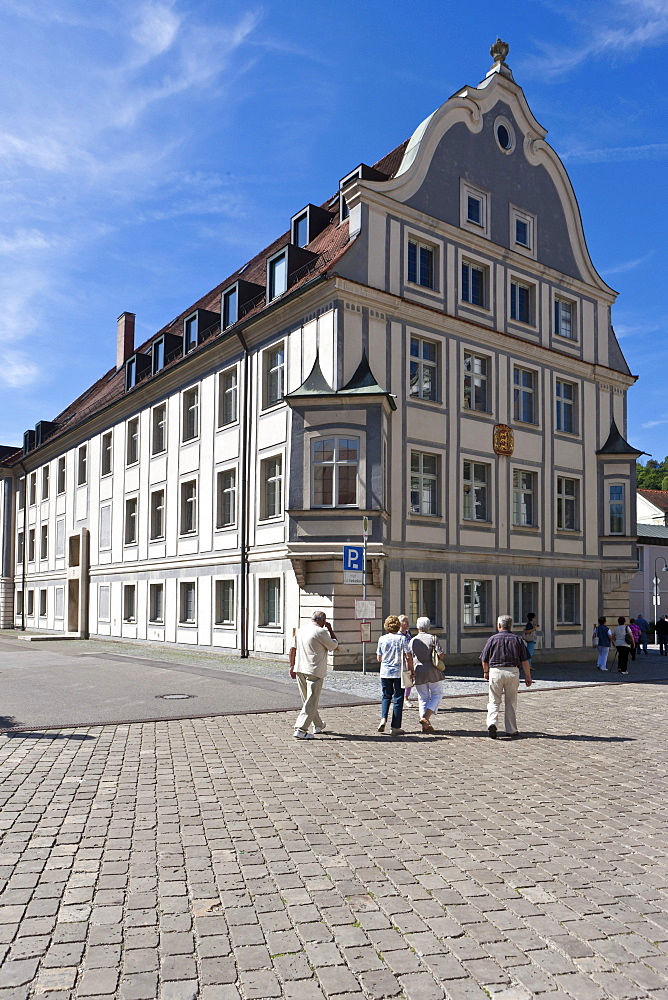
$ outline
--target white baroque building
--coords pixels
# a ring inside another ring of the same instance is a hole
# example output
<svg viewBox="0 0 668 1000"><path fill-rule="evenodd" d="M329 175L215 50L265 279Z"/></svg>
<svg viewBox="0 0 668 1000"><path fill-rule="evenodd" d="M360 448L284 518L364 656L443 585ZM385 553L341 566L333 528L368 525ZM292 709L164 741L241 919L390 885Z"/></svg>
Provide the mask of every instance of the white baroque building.
<svg viewBox="0 0 668 1000"><path fill-rule="evenodd" d="M459 90L418 127L411 138L370 168L362 163L343 178L334 199L297 211L286 233L139 347L134 344L134 315L124 312L118 322L117 364L60 415L26 433L23 450L0 449L1 626L215 647L247 654L284 654L296 624L325 607L343 642L337 665L360 662L359 632L352 607L362 588L342 583L342 545L360 540L362 516L369 515L368 597L377 601L374 638L386 613L427 614L442 632L450 655L476 655L499 613L538 614L545 648L564 658L588 645L591 622L600 614L628 613L628 583L636 569L635 450L625 441L626 391L634 382L610 325L615 293L597 274L587 250L578 207L568 176L505 62L506 45L494 45L494 65L480 85Z"/></svg>

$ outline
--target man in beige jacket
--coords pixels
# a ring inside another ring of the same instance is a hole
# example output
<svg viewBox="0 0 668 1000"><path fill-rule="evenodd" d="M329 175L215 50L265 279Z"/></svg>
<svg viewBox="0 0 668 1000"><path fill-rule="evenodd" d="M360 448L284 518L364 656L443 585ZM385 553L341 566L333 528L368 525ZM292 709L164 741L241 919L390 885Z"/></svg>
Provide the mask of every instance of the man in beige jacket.
<svg viewBox="0 0 668 1000"><path fill-rule="evenodd" d="M327 653L338 648L338 641L324 611L317 611L312 616L312 621L299 628L295 634L289 656L290 676L298 681L303 704L295 723L294 737L298 739L312 739L314 734L309 731L312 724L316 734L323 732L325 727L318 710L319 699L327 669Z"/></svg>

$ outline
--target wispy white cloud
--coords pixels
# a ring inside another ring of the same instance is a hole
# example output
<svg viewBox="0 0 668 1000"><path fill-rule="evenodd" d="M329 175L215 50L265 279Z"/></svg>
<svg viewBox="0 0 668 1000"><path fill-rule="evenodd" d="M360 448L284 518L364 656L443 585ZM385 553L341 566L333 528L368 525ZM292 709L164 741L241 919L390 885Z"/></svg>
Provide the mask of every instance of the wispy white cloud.
<svg viewBox="0 0 668 1000"><path fill-rule="evenodd" d="M651 429L656 427L663 426L668 424L668 418L664 419L654 420L646 422L641 424L641 429Z"/></svg>
<svg viewBox="0 0 668 1000"><path fill-rule="evenodd" d="M37 382L40 376L39 367L24 353L14 350L0 350L0 383L8 388L27 388Z"/></svg>
<svg viewBox="0 0 668 1000"><path fill-rule="evenodd" d="M530 68L540 72L543 76L554 77L567 73L592 59L609 58L636 58L644 48L663 46L668 39L668 0L610 0L606 2L579 4L565 8L566 15L578 24L581 36L580 44L555 46L553 41L540 44L540 54L530 61Z"/></svg>
<svg viewBox="0 0 668 1000"><path fill-rule="evenodd" d="M573 149L562 154L562 159L567 162L574 163L593 163L620 162L640 160L662 160L668 158L668 143L652 143L633 146Z"/></svg>
<svg viewBox="0 0 668 1000"><path fill-rule="evenodd" d="M654 255L653 251L634 259L621 262L616 265L601 268L601 273L610 276L635 270L647 263Z"/></svg>

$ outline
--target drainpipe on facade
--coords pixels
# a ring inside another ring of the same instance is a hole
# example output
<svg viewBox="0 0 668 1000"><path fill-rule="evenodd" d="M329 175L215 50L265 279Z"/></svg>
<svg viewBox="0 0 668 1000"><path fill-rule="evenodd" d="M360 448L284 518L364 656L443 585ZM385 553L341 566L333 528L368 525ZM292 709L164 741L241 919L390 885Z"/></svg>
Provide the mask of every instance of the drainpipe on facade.
<svg viewBox="0 0 668 1000"><path fill-rule="evenodd" d="M249 658L248 635L248 508L248 464L250 428L249 423L250 395L249 364L249 350L241 329L236 332L244 352L243 373L243 394L241 439L241 507L240 530L240 658Z"/></svg>
<svg viewBox="0 0 668 1000"><path fill-rule="evenodd" d="M22 604L21 627L22 632L26 630L26 603L27 599L26 588L27 560L28 536L28 486L27 471L22 462L18 463L22 470L24 479L23 536L22 575Z"/></svg>

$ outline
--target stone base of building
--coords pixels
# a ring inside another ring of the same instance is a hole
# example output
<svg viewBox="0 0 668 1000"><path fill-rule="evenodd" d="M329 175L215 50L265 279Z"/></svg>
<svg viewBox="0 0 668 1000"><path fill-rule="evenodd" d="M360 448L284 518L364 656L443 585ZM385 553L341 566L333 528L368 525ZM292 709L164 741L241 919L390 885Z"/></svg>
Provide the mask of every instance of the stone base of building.
<svg viewBox="0 0 668 1000"><path fill-rule="evenodd" d="M10 628L14 627L14 584L11 578L0 577L0 628Z"/></svg>

